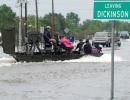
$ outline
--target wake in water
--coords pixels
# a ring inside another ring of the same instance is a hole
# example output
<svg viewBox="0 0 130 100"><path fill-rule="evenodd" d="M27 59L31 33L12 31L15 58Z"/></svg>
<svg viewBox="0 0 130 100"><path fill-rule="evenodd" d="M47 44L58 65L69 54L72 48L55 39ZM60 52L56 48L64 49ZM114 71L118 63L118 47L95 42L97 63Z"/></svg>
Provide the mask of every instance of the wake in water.
<svg viewBox="0 0 130 100"><path fill-rule="evenodd" d="M0 67L7 66L11 66L11 64L16 63L16 60L14 58L7 54L3 53L3 49L4 48L0 47Z"/></svg>
<svg viewBox="0 0 130 100"><path fill-rule="evenodd" d="M104 54L100 57L96 57L88 55L85 56L80 58L80 59L71 60L67 60L63 62L111 62L111 54ZM124 61L122 58L116 55L115 56L115 62L119 62Z"/></svg>

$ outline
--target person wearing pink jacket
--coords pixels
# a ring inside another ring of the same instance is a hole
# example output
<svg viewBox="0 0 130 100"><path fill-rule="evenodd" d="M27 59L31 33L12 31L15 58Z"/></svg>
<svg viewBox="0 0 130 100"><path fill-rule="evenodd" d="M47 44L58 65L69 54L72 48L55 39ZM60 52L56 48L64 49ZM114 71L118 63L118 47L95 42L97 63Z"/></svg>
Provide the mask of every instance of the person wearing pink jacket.
<svg viewBox="0 0 130 100"><path fill-rule="evenodd" d="M71 43L67 38L66 36L60 36L60 41L62 48L63 48L70 51L71 49L72 51L72 47L73 48Z"/></svg>

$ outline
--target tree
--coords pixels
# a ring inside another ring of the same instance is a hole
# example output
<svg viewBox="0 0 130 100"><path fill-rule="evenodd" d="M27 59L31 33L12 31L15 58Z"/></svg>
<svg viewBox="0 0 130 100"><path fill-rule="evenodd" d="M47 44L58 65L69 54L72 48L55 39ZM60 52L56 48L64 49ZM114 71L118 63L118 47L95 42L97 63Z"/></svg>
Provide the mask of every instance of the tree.
<svg viewBox="0 0 130 100"><path fill-rule="evenodd" d="M0 30L5 29L3 28L8 28L16 26L15 25L15 18L16 14L12 11L12 9L4 4L5 5L0 6Z"/></svg>
<svg viewBox="0 0 130 100"><path fill-rule="evenodd" d="M66 19L66 23L67 21L69 25L73 25L78 26L79 24L80 18L77 16L79 15L73 12L69 12L71 13L67 13Z"/></svg>
<svg viewBox="0 0 130 100"><path fill-rule="evenodd" d="M102 31L103 29L102 30L103 23L101 21L95 20L87 20L83 22L82 28L83 32L85 29L86 31L87 29L86 34L91 34L96 32L97 31Z"/></svg>
<svg viewBox="0 0 130 100"><path fill-rule="evenodd" d="M57 31L63 33L64 30L66 25L65 24L65 19L63 15L61 14L59 14L55 13L54 16L54 20L55 18L54 22L55 26L54 24L55 28L54 26L55 31ZM40 26L48 26L48 25L52 26L52 14L50 13L48 14L43 17L41 17L39 18Z"/></svg>
<svg viewBox="0 0 130 100"><path fill-rule="evenodd" d="M66 20L67 27L72 31L72 32L77 33L80 31L79 24L80 18L77 16L79 15L73 12L69 12L71 13L67 13Z"/></svg>
<svg viewBox="0 0 130 100"><path fill-rule="evenodd" d="M30 15L27 17L27 21L28 25L32 25L34 28L35 24L35 15Z"/></svg>
<svg viewBox="0 0 130 100"><path fill-rule="evenodd" d="M130 27L129 29L130 23L123 21L120 22L118 22L118 24L116 22L116 26L117 25L119 26L117 27L118 31L130 31Z"/></svg>
<svg viewBox="0 0 130 100"><path fill-rule="evenodd" d="M106 22L102 22L102 30L107 31L111 31L112 29L112 21L108 21Z"/></svg>

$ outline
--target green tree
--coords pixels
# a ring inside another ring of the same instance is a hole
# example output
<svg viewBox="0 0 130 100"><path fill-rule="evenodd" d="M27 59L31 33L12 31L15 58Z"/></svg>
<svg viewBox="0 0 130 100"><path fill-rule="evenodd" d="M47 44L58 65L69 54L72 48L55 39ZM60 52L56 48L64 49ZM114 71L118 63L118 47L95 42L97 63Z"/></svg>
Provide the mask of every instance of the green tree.
<svg viewBox="0 0 130 100"><path fill-rule="evenodd" d="M78 16L79 15L73 12L69 12L71 13L67 13L66 18L66 22L67 26L70 30L71 31L75 33L79 33L80 31L80 27L79 23L80 19Z"/></svg>
<svg viewBox="0 0 130 100"><path fill-rule="evenodd" d="M4 4L5 5L1 5L0 8L0 30L1 30L5 28L14 27L15 25L15 18L16 14L12 11L12 9Z"/></svg>
<svg viewBox="0 0 130 100"><path fill-rule="evenodd" d="M117 31L130 31L130 23L129 23L125 21L119 21L121 22L117 22L119 23L115 25L118 25L117 29L119 30Z"/></svg>
<svg viewBox="0 0 130 100"><path fill-rule="evenodd" d="M66 25L65 24L65 19L63 15L61 14L59 14L55 13L54 16L54 27L55 25L54 30L62 33L63 33L64 30ZM43 17L41 17L39 18L40 26L48 26L48 25L52 26L52 14L50 13L48 14Z"/></svg>
<svg viewBox="0 0 130 100"><path fill-rule="evenodd" d="M88 20L84 21L81 29L84 31L85 29L86 31L85 30L86 34L91 34L96 32L97 31L102 31L103 30L102 27L103 23L101 21L95 20Z"/></svg>
<svg viewBox="0 0 130 100"><path fill-rule="evenodd" d="M112 29L112 21L108 21L106 22L102 22L102 30L107 31L111 31Z"/></svg>
<svg viewBox="0 0 130 100"><path fill-rule="evenodd" d="M35 15L30 15L27 17L27 21L28 25L32 25L34 28L35 24Z"/></svg>

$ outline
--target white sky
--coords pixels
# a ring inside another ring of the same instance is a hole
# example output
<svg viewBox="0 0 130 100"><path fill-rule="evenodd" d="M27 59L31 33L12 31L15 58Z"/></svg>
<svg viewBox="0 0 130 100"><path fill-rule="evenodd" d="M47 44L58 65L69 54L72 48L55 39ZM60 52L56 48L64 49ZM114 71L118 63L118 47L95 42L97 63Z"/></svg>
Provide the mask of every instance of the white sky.
<svg viewBox="0 0 130 100"><path fill-rule="evenodd" d="M55 8L55 13L62 13L65 17L66 15L66 13L70 12L74 12L78 14L81 20L81 22L87 19L92 19L93 9L93 0L54 0ZM45 16L44 15L49 13L50 11L51 13L51 1L53 0L38 0L39 11L39 15L41 16ZM17 0L0 0L0 5L2 5L4 3L11 7L13 10L13 11L17 13L18 16L19 14L19 9L16 5ZM35 0L27 0L29 1L28 8L29 11L27 12L30 14L35 14L35 5L34 7Z"/></svg>

